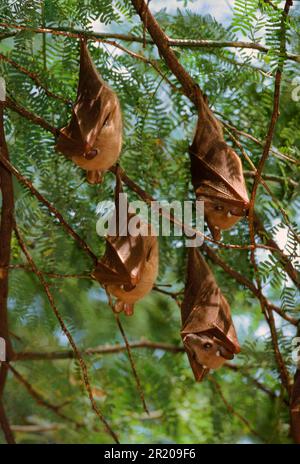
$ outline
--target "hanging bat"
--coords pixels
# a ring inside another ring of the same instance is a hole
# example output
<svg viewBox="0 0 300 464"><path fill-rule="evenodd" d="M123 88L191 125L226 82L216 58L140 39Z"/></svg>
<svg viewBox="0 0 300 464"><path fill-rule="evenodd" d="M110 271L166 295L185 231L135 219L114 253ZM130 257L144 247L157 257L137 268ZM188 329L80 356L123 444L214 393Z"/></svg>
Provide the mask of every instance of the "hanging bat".
<svg viewBox="0 0 300 464"><path fill-rule="evenodd" d="M240 352L240 347L238 342L236 332L232 320L228 303L220 290L210 269L202 256L196 248L192 246L188 252L187 279L185 289L184 298L181 309L182 321L182 326L181 335L189 360L196 381L201 382L210 369L216 369L222 366L228 359L233 359L234 355Z"/></svg>
<svg viewBox="0 0 300 464"><path fill-rule="evenodd" d="M192 182L197 199L204 201L204 205L205 219L214 239L221 240L221 230L231 228L242 217L246 215L249 207L249 201L242 169L242 165L240 159L233 149L226 144L224 138L222 128L220 124L208 106L206 98L201 96L202 102L200 106L196 130L194 138L189 150L191 162L191 168Z"/></svg>
<svg viewBox="0 0 300 464"><path fill-rule="evenodd" d="M98 263L92 275L107 289L108 293L118 298L113 308L117 312L124 311L126 315L132 315L135 303L151 291L158 273L159 257L158 241L150 226L144 222L136 215L130 212L128 207L127 212L127 217L122 226L117 220L117 225L119 229L119 234L115 236L109 235L106 238L106 250L104 256ZM136 222L136 227L140 230L140 234L136 236L130 235L128 229L128 223L134 218ZM119 216L119 205L116 195L116 203L115 214L118 219ZM116 192L121 191L116 187Z"/></svg>
<svg viewBox="0 0 300 464"><path fill-rule="evenodd" d="M300 365L296 372L294 379L294 383L292 391L290 406L291 420L291 429L293 438L296 444L300 444Z"/></svg>
<svg viewBox="0 0 300 464"><path fill-rule="evenodd" d="M83 169L87 171L87 180L91 183L101 183L102 173L111 167L118 159L120 155L122 144L122 118L120 105L116 94L102 79L98 73L92 61L85 41L81 40L80 67L78 88L76 101L73 108L71 120L67 126L61 129L56 145L56 149L72 160Z"/></svg>

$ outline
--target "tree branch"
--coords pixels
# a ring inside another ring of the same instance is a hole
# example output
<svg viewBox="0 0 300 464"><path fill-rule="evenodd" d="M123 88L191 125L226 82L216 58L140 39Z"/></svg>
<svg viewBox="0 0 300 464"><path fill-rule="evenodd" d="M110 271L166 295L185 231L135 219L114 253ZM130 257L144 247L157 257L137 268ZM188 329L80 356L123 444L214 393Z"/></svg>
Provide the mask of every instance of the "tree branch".
<svg viewBox="0 0 300 464"><path fill-rule="evenodd" d="M15 444L15 441L13 433L10 425L8 421L4 407L2 401L0 401L0 425L2 429L3 433L7 443L10 444Z"/></svg>
<svg viewBox="0 0 300 464"><path fill-rule="evenodd" d="M25 30L37 33L48 33L53 35L79 39L84 37L95 42L102 42L111 39L121 40L127 42L134 42L144 44L144 43L152 45L157 42L153 40L131 34L125 34L98 32L92 32L69 28L59 27L61 28L36 28L23 25L7 23L1 22L0 27L21 30ZM262 44L254 42L238 41L227 41L195 39L184 39L178 38L174 39L166 36L168 46L191 49L204 48L230 48L249 49L256 50L263 53L267 53L271 50ZM297 63L300 63L300 57L298 54L286 53L286 58ZM6 34L0 34L0 40L17 34L14 31Z"/></svg>
<svg viewBox="0 0 300 464"><path fill-rule="evenodd" d="M150 11L149 7L144 0L132 0L132 3L136 11L139 15L145 27L149 33L170 70L171 70L181 84L184 93L195 105L197 108L201 92L200 88L190 75L180 63L174 51L173 51L168 37L160 27L158 23Z"/></svg>
<svg viewBox="0 0 300 464"><path fill-rule="evenodd" d="M0 163L0 188L2 195L1 220L0 229L0 337L5 340L6 350L6 362L0 363L0 423L7 441L11 443L14 441L5 412L3 404L3 396L7 378L8 362L13 356L13 349L10 338L8 324L8 314L7 305L9 282L9 274L8 267L10 263L11 249L11 240L13 228L14 196L12 178L11 173ZM9 160L9 155L5 139L3 111L4 111L4 102L0 101L0 153L2 159Z"/></svg>
<svg viewBox="0 0 300 464"><path fill-rule="evenodd" d="M260 180L261 180L261 175L269 155L277 121L279 117L279 105L281 85L282 67L279 62L275 77L274 97L272 114L262 156L261 157L257 169L257 173L253 184L250 201L249 212L249 226L251 243L255 244L254 216L254 208L256 195ZM285 22L292 4L292 0L286 0L284 9L282 14L281 29L282 39L280 49L280 55L285 57L286 49L286 27ZM253 249L251 252L252 260L253 262L255 253Z"/></svg>
<svg viewBox="0 0 300 464"><path fill-rule="evenodd" d="M18 361L46 361L59 360L74 359L74 353L71 349L66 351L40 352L20 352L16 353L13 362ZM176 354L181 353L181 354L185 353L185 348L181 345L170 344L162 342L154 342L143 339L139 341L129 343L130 349L141 349L160 350ZM82 356L91 356L115 354L127 351L127 347L126 344L116 344L114 345L101 345L94 348L91 348L80 351ZM277 399L276 394L270 390L264 385L246 372L247 368L226 362L224 366L230 370L248 378L256 387L266 394L273 400Z"/></svg>
<svg viewBox="0 0 300 464"><path fill-rule="evenodd" d="M44 119L27 110L22 106L20 105L11 98L7 97L6 104L7 107L29 120L33 123L38 125L50 132L55 136L58 136L60 132L59 129L57 129L50 124Z"/></svg>
<svg viewBox="0 0 300 464"><path fill-rule="evenodd" d="M29 361L52 360L57 360L74 359L74 353L71 349L67 351L41 352L23 352L15 353L13 361ZM140 348L144 348L153 350L157 349L167 351L174 353L180 353L184 352L184 348L182 346L178 346L162 342L153 342L143 339L140 341L130 343L130 349ZM89 356L101 354L115 354L120 353L126 351L126 344L118 344L114 345L102 345L95 348L91 348L80 352L82 356Z"/></svg>
<svg viewBox="0 0 300 464"><path fill-rule="evenodd" d="M281 85L282 69L283 65L279 61L277 70L275 76L275 82L273 106L272 115L267 134L263 152L257 168L256 177L255 177L251 194L249 210L249 228L251 244L255 245L254 209L257 190L260 182L263 169L269 155L275 131L276 124L279 116L279 105ZM279 347L278 338L273 312L270 308L266 306L264 298L260 297L259 299L262 311L265 317L270 329L275 358L283 386L290 397L291 393L291 380ZM286 26L285 22L289 13L290 8L292 5L292 0L286 0L282 14L281 27L281 34L280 55L282 59L286 54ZM250 259L252 263L258 288L261 292L261 284L258 267L256 262L255 251L254 247L250 253Z"/></svg>
<svg viewBox="0 0 300 464"><path fill-rule="evenodd" d="M295 188L299 188L299 183L292 179L286 179L283 177L276 175L267 174L263 176L263 180L278 183L284 186L288 183L291 187ZM256 172L254 171L250 171L244 170L244 176L247 177L251 178L255 178L256 174Z"/></svg>

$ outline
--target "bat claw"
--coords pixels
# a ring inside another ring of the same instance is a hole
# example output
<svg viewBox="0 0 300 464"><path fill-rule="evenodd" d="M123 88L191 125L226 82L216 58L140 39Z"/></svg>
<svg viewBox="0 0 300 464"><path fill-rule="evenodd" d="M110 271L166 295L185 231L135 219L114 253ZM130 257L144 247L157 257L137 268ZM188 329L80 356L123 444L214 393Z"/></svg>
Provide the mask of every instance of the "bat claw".
<svg viewBox="0 0 300 464"><path fill-rule="evenodd" d="M124 306L124 312L126 316L132 316L134 313L134 306L133 304L129 304L125 303Z"/></svg>
<svg viewBox="0 0 300 464"><path fill-rule="evenodd" d="M114 312L117 313L121 313L124 309L124 304L123 302L118 300L115 304L113 308Z"/></svg>
<svg viewBox="0 0 300 464"><path fill-rule="evenodd" d="M89 184L95 185L93 184L98 184L102 183L103 177L103 175L101 171L94 170L92 171L87 171L86 177Z"/></svg>

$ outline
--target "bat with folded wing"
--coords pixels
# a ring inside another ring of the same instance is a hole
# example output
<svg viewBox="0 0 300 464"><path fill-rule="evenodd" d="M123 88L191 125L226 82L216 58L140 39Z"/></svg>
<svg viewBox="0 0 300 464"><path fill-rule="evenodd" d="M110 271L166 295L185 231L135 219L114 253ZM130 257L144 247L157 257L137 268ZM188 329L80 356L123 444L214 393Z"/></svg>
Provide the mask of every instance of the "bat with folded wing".
<svg viewBox="0 0 300 464"><path fill-rule="evenodd" d="M116 196L116 205L114 213L118 231L116 235L108 235L106 238L106 250L104 256L99 260L95 269L93 275L106 289L108 293L116 297L116 302L113 309L117 312L123 311L127 315L133 315L134 304L145 296L151 291L158 273L159 257L158 241L157 236L152 234L152 230L150 226L144 222L136 215L130 212L129 208L122 208L122 219L118 221L119 215L119 205L117 195ZM131 220L135 221L136 228L141 232L135 236L130 234L128 228ZM116 193L120 192L120 188L116 187ZM124 217L126 211L128 216Z"/></svg>
<svg viewBox="0 0 300 464"><path fill-rule="evenodd" d="M181 335L189 360L196 381L202 381L210 369L216 369L220 367L228 360L233 359L234 355L240 352L240 348L230 312L230 308L225 298L222 294L209 267L202 256L195 247L189 249L188 254L187 277L183 302L181 307L182 323Z"/></svg>
<svg viewBox="0 0 300 464"><path fill-rule="evenodd" d="M122 144L122 118L120 105L116 94L103 80L98 73L92 61L85 41L81 40L80 67L78 88L76 101L73 107L71 120L67 126L61 129L56 145L56 149L72 160L83 169L87 171L87 180L91 183L101 183L102 173L111 167L118 159L120 155Z"/></svg>
<svg viewBox="0 0 300 464"><path fill-rule="evenodd" d="M205 219L214 239L221 240L221 230L230 228L240 219L247 214L249 207L249 200L247 192L241 163L240 159L233 149L226 144L221 126L208 105L205 97L200 96L202 102L200 106L196 130L194 138L189 150L191 162L191 168L192 182L197 199L204 201L204 209Z"/></svg>

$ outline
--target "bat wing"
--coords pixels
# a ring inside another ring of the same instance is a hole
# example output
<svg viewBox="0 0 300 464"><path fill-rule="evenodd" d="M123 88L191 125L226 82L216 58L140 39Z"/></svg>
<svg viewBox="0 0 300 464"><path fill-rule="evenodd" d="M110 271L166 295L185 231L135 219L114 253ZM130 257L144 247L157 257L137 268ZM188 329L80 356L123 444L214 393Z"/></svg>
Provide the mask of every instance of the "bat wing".
<svg viewBox="0 0 300 464"><path fill-rule="evenodd" d="M204 378L208 375L209 371L209 369L207 368L205 368L197 362L193 356L188 352L187 353L190 365L192 369L196 382L200 382L204 380Z"/></svg>
<svg viewBox="0 0 300 464"><path fill-rule="evenodd" d="M225 344L229 349L235 353L240 351L234 326L232 321L229 304L221 292L210 269L202 256L196 248L190 248L188 260L188 272L184 298L182 306L182 312L184 316L183 324L181 333L184 335L190 333L209 333Z"/></svg>
<svg viewBox="0 0 300 464"><path fill-rule="evenodd" d="M120 195L122 192L122 185L118 170L116 176L115 199L115 209L112 223L116 225L116 230L114 235L111 234L106 237L106 250L103 258L99 261L93 274L98 281L103 285L121 285L130 290L136 286L140 279L147 257L148 250L146 237L141 235L133 236L129 233L128 226L130 220L137 215L129 213L129 208L127 200L123 203L120 202Z"/></svg>
<svg viewBox="0 0 300 464"><path fill-rule="evenodd" d="M76 101L73 109L70 123L62 129L56 145L57 150L70 157L77 155L82 155L92 150L99 132L107 120L110 114L115 110L117 103L117 98L115 94L103 80L98 73L92 61L85 41L81 41L80 67L78 88Z"/></svg>
<svg viewBox="0 0 300 464"><path fill-rule="evenodd" d="M143 268L145 263L146 255L144 248L144 244L143 237L139 236L135 237L128 236L124 237L118 236L107 236L106 249L103 258L99 261L93 274L98 281L104 285L123 285L129 290L131 289L139 282Z"/></svg>
<svg viewBox="0 0 300 464"><path fill-rule="evenodd" d="M206 153L202 153L200 147L191 149L190 152L192 181L197 197L201 195L222 200L233 204L245 206L249 201L240 160L237 154L222 141L218 142L214 141L212 146Z"/></svg>
<svg viewBox="0 0 300 464"><path fill-rule="evenodd" d="M196 131L193 142L190 148L191 168L192 181L197 197L201 195L219 199L236 204L241 203L245 208L245 203L248 204L248 196L244 179L241 162L237 154L226 144L221 127L219 123L206 103L204 101L199 112Z"/></svg>
<svg viewBox="0 0 300 464"><path fill-rule="evenodd" d="M188 252L187 273L184 296L181 308L181 315L183 331L187 324L190 329L191 314L194 308L199 307L197 318L203 319L203 327L205 324L205 311L201 311L201 307L205 305L210 306L212 311L214 308L218 308L219 296L218 297L219 290L214 277L210 269L201 255L195 247L191 247ZM192 333L196 333L194 329ZM196 331L200 332L203 330L198 330Z"/></svg>

